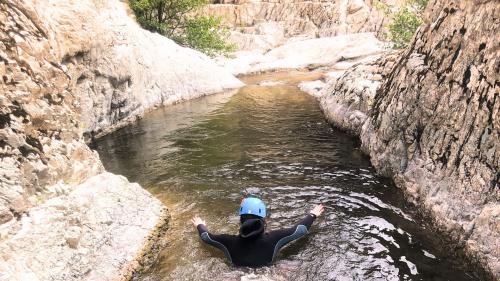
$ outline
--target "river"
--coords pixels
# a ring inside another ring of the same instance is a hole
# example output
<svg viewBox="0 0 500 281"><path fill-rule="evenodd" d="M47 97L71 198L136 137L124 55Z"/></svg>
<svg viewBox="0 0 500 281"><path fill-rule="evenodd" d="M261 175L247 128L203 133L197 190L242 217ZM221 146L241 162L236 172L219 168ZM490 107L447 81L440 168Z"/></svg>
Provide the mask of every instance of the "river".
<svg viewBox="0 0 500 281"><path fill-rule="evenodd" d="M262 75L244 79L249 85L237 91L218 94L155 110L136 123L99 139L93 146L98 152L107 170L125 176L146 188L170 208L172 216L168 237L169 244L151 269L138 279L152 280L475 280L444 246L441 240L417 216L414 207L406 203L402 192L389 180L377 176L367 157L362 154L356 139L331 127L325 120L315 99L299 90L295 84L299 80L312 78L307 74L287 73ZM238 233L237 209L242 198L249 194L260 196L268 205L267 227L271 229L293 225L316 203L324 203L326 212L314 224L308 236L290 245L282 251L275 265L259 269L237 268L228 264L222 253L202 243L189 220L196 213L205 219L210 230L216 232Z"/></svg>

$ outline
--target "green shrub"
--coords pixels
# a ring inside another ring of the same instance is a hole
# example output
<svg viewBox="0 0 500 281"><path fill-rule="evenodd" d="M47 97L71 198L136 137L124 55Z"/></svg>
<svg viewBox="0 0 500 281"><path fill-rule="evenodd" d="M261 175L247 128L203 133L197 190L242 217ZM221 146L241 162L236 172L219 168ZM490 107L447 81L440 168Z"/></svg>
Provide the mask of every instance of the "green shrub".
<svg viewBox="0 0 500 281"><path fill-rule="evenodd" d="M430 0L409 0L408 3L408 4L414 6L421 14L427 5L429 1Z"/></svg>
<svg viewBox="0 0 500 281"><path fill-rule="evenodd" d="M235 50L235 46L226 42L225 40L229 33L229 29L222 27L222 18L211 16L198 16L187 21L185 32L179 41L182 43L192 47L212 56L220 53L225 54Z"/></svg>
<svg viewBox="0 0 500 281"><path fill-rule="evenodd" d="M413 36L417 29L423 22L420 15L411 10L408 7L404 7L394 15L393 20L388 26L389 32L389 38L394 44L394 48L402 48L407 46L410 42Z"/></svg>
<svg viewBox="0 0 500 281"><path fill-rule="evenodd" d="M395 48L404 48L409 44L419 26L423 23L422 14L429 0L407 0L401 7L392 7L379 1L374 1L374 6L385 14L390 19L390 23L386 26L388 32L386 35L389 40L393 42Z"/></svg>
<svg viewBox="0 0 500 281"><path fill-rule="evenodd" d="M197 49L209 55L214 55L220 53L227 53L235 48L226 42L228 34L228 30L223 27L221 23L221 19L211 16L202 16L195 14L200 8L209 3L209 0L129 0L130 6L134 12L140 25L144 28L153 32L157 32L174 40L180 44Z"/></svg>

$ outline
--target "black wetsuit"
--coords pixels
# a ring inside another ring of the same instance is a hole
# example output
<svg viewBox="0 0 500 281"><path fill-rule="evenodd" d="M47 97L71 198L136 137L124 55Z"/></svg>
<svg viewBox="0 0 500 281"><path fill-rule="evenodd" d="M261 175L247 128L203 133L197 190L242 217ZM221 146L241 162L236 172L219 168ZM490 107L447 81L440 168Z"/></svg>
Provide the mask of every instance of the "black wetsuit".
<svg viewBox="0 0 500 281"><path fill-rule="evenodd" d="M268 265L272 263L279 250L288 243L306 235L315 218L313 214L309 214L293 227L272 231L268 233L263 232L265 224L263 220L255 218L244 221L241 226L239 235L220 234L218 235L210 233L205 225L198 225L197 229L202 240L207 243L223 251L226 256L234 265L255 267Z"/></svg>

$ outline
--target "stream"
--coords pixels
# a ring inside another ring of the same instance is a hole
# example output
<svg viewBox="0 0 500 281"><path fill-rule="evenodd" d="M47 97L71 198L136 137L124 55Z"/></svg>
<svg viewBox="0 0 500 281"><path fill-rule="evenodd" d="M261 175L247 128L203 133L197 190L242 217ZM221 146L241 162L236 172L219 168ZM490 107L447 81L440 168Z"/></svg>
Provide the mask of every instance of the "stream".
<svg viewBox="0 0 500 281"><path fill-rule="evenodd" d="M108 171L126 176L130 181L138 182L168 206L172 215L168 237L169 244L154 265L140 280L424 280L477 280L446 249L439 237L418 219L414 207L406 203L402 192L389 180L378 176L367 157L362 154L357 139L331 127L325 120L316 100L295 87L298 80L314 79L311 74L291 72L279 74L268 74L242 79L249 85L239 90L210 96L155 110L136 123L99 139L93 144ZM300 219L317 203L323 203L327 211L314 223L308 236L284 248L273 266L256 269L234 267L227 263L222 252L202 243L189 220L195 213L205 219L210 230L216 233L237 233L239 221L237 211L241 199L249 193L261 197L268 205L267 229L290 226Z"/></svg>

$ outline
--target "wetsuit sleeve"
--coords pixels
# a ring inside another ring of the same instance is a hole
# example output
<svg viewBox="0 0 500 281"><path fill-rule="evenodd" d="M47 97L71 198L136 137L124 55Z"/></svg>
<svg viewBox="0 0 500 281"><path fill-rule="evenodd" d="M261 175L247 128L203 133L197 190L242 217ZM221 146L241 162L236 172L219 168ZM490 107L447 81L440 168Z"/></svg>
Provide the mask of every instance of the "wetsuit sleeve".
<svg viewBox="0 0 500 281"><path fill-rule="evenodd" d="M317 217L313 214L309 214L306 216L300 221L296 225L296 226L301 225L305 226L307 229L308 231L312 225L312 224L316 218Z"/></svg>
<svg viewBox="0 0 500 281"><path fill-rule="evenodd" d="M270 232L269 234L276 242L274 249L273 256L273 261L279 250L287 244L302 237L307 234L310 228L316 217L314 214L309 214L306 216L293 227L289 228L282 229Z"/></svg>
<svg viewBox="0 0 500 281"><path fill-rule="evenodd" d="M197 227L198 232L200 237L201 237L202 241L224 252L225 255L229 260L232 264L232 258L228 249L226 245L225 244L225 240L229 239L229 235L220 235L212 234L208 232L208 228L204 225L200 223Z"/></svg>

